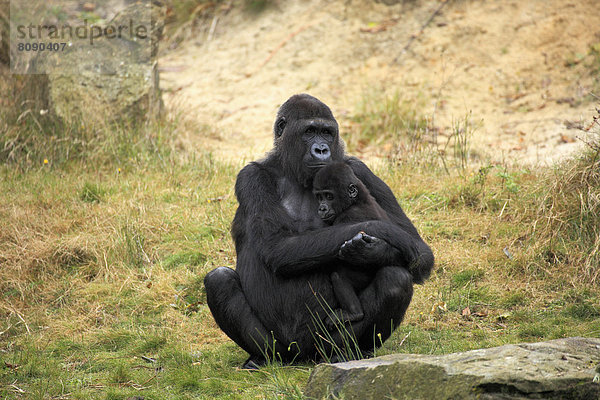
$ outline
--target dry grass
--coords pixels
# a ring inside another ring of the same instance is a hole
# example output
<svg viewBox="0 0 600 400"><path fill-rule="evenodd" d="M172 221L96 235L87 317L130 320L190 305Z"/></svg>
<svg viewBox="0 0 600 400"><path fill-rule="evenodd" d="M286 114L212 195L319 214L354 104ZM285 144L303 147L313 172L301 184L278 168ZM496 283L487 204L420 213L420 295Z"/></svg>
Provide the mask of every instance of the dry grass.
<svg viewBox="0 0 600 400"><path fill-rule="evenodd" d="M547 264L571 267L568 270L574 269L575 275L573 279L581 279L596 285L600 278L600 149L595 145L584 155L579 158L564 162L555 168L544 181L546 185L539 189L540 195L533 232ZM570 246L575 246L578 251L574 255Z"/></svg>

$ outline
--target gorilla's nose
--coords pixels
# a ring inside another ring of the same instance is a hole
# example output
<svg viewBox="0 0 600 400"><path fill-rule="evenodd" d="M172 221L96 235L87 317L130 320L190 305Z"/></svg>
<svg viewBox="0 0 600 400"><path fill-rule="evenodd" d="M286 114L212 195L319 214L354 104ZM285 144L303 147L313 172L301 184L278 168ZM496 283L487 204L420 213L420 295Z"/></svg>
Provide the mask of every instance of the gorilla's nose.
<svg viewBox="0 0 600 400"><path fill-rule="evenodd" d="M327 212L327 207L324 205L320 205L318 211L319 213L323 213Z"/></svg>
<svg viewBox="0 0 600 400"><path fill-rule="evenodd" d="M330 157L330 149L328 145L324 143L316 143L312 145L311 149L311 153L313 157L317 160L322 161L328 161Z"/></svg>

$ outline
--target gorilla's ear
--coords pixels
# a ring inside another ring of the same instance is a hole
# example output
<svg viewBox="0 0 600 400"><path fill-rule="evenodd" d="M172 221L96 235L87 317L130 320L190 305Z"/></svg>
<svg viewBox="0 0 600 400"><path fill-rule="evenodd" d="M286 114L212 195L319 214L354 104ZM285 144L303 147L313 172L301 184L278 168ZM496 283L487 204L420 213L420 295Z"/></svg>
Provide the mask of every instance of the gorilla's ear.
<svg viewBox="0 0 600 400"><path fill-rule="evenodd" d="M358 189L356 185L354 184L349 184L348 187L348 194L351 199L356 198L358 195Z"/></svg>
<svg viewBox="0 0 600 400"><path fill-rule="evenodd" d="M286 118L284 117L280 117L276 123L275 128L275 134L278 138L279 137L283 134L283 132L287 123Z"/></svg>

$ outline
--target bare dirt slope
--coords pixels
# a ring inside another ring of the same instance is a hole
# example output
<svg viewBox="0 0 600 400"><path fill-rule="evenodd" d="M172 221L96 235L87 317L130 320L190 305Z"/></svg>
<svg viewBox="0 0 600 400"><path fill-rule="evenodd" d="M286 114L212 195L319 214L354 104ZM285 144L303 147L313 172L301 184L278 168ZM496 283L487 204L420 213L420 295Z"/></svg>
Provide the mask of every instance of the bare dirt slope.
<svg viewBox="0 0 600 400"><path fill-rule="evenodd" d="M577 127L590 123L595 104L590 93L599 90L600 48L600 9L596 0L538 0L524 1L488 0L434 1L406 1L390 6L367 0L290 0L279 2L256 15L238 6L219 10L215 18L192 38L161 58L161 80L167 104L183 106L190 118L214 128L217 134L191 136L190 145L212 149L219 157L252 159L263 155L271 146L271 128L278 106L294 93L309 92L329 104L341 123L354 112L362 97L374 88L385 88L389 94L397 90L406 98L426 98L423 113L432 116L442 135L450 130L453 122L472 112L471 121L482 121L472 140L475 152L496 161L514 160L530 163L546 163L560 158L582 144L576 137L583 135ZM441 9L425 28L421 28L441 5Z"/></svg>

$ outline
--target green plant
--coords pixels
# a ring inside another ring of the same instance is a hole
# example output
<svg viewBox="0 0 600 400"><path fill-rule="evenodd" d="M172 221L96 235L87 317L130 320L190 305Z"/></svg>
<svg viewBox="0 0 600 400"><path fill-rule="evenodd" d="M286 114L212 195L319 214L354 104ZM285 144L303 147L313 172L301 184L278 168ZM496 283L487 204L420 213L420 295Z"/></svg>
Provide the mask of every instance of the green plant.
<svg viewBox="0 0 600 400"><path fill-rule="evenodd" d="M519 188L519 187L515 180L515 177L504 168L497 172L497 176L501 178L503 183L503 184L509 192L514 194L518 192Z"/></svg>
<svg viewBox="0 0 600 400"><path fill-rule="evenodd" d="M86 182L83 186L80 192L79 197L82 201L89 203L97 203L101 201L106 191L98 185Z"/></svg>
<svg viewBox="0 0 600 400"><path fill-rule="evenodd" d="M453 124L453 128L452 133L449 138L448 142L452 141L453 145L453 152L456 168L462 173L464 173L467 167L470 156L470 140L474 132L474 128L471 122L471 111L461 120L455 121Z"/></svg>
<svg viewBox="0 0 600 400"><path fill-rule="evenodd" d="M471 283L480 279L485 275L484 271L482 270L467 269L456 274L452 276L452 281L453 285L457 287L461 287Z"/></svg>
<svg viewBox="0 0 600 400"><path fill-rule="evenodd" d="M353 123L351 131L345 138L348 147L352 150L371 145L382 146L385 142L394 146L408 146L412 150L418 149L424 142L424 137L427 132L428 120L417 111L422 104L423 100L404 98L398 90L389 96L381 91L374 91L364 95L356 113L350 118Z"/></svg>
<svg viewBox="0 0 600 400"><path fill-rule="evenodd" d="M358 342L350 324L345 321L341 320L329 304L319 295L315 292L315 296L322 312L316 312L309 309L313 323L313 329L311 329L311 334L315 342L316 348L322 360L329 362L335 362L355 360L364 358L362 351L358 345ZM326 318L332 318L335 324L335 331L332 332L325 323Z"/></svg>
<svg viewBox="0 0 600 400"><path fill-rule="evenodd" d="M128 265L138 268L142 267L147 263L151 262L145 250L145 244L146 240L143 234L136 225L128 222L121 229L121 235L125 258Z"/></svg>

